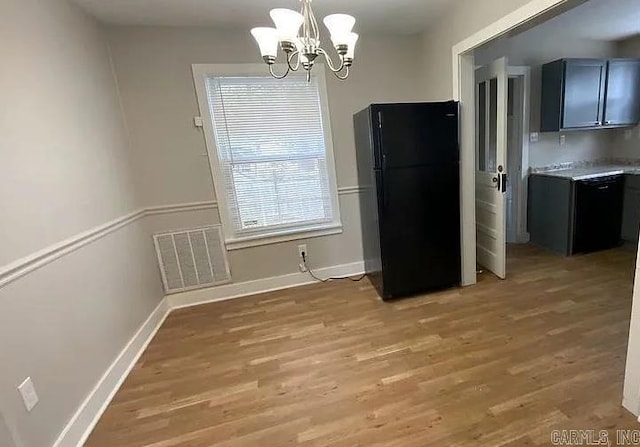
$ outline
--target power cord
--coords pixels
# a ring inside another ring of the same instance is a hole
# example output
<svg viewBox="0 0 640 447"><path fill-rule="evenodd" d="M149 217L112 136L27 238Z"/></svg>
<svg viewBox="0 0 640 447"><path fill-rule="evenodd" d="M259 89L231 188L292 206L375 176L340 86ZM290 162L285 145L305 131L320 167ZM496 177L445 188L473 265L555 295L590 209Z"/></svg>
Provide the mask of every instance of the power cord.
<svg viewBox="0 0 640 447"><path fill-rule="evenodd" d="M366 273L356 278L350 277L331 277L324 279L317 277L309 267L307 264L306 252L302 252L301 254L303 262L304 267L311 277L317 281L324 283L331 281L340 280L349 280L353 282L358 282L362 280L367 276Z"/></svg>

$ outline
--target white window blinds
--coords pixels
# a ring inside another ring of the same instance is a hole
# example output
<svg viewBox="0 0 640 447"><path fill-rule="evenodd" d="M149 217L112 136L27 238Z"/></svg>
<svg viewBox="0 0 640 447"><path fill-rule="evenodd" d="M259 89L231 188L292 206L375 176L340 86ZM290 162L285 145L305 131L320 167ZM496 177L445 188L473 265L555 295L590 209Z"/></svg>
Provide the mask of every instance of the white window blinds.
<svg viewBox="0 0 640 447"><path fill-rule="evenodd" d="M284 229L312 227L333 221L334 215L328 170L318 83L314 77L309 84L303 77L294 76L279 80L268 77L257 77L212 76L205 79L207 98L213 122L218 159L223 178L224 191L218 191L218 195L224 194L230 223L235 237L278 231Z"/></svg>

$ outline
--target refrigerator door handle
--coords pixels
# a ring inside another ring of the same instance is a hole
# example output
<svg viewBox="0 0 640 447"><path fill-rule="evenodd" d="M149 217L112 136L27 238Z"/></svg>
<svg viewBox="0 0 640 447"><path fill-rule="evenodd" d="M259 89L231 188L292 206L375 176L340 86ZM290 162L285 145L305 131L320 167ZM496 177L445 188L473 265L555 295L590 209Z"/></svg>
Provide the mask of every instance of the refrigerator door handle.
<svg viewBox="0 0 640 447"><path fill-rule="evenodd" d="M385 183L384 179L384 175L380 175L380 185L382 200L381 206L381 210L379 210L381 214L385 214L385 212L387 204L387 192Z"/></svg>

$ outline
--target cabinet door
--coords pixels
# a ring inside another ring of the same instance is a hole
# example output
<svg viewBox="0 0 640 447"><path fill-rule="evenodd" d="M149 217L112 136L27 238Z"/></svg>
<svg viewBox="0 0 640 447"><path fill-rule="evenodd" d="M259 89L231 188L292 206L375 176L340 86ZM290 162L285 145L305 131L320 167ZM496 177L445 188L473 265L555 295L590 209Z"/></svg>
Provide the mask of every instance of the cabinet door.
<svg viewBox="0 0 640 447"><path fill-rule="evenodd" d="M621 236L623 240L628 241L637 242L640 231L640 175L628 174L625 177L625 187L623 207L623 216L622 221Z"/></svg>
<svg viewBox="0 0 640 447"><path fill-rule="evenodd" d="M567 60L565 64L563 121L562 128L568 129L575 128L588 128L602 125L607 62L602 60Z"/></svg>
<svg viewBox="0 0 640 447"><path fill-rule="evenodd" d="M611 60L608 64L608 69L606 93L604 121L604 125L631 125L640 122L640 60L627 59L625 60Z"/></svg>

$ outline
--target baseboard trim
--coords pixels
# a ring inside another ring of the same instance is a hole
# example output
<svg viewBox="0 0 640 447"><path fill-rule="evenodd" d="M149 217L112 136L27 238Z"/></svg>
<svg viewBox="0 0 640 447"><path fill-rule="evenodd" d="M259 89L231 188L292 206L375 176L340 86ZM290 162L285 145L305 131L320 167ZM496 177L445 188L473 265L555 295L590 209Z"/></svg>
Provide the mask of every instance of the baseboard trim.
<svg viewBox="0 0 640 447"><path fill-rule="evenodd" d="M109 367L69 421L52 447L78 447L83 445L113 398L148 345L164 322L170 311L166 298L164 298L153 311Z"/></svg>
<svg viewBox="0 0 640 447"><path fill-rule="evenodd" d="M317 281L307 273L293 273L280 276L266 278L257 280L228 284L215 287L191 291L166 296L171 310L215 302L228 300L246 296L269 292L316 283ZM346 264L314 270L314 274L321 278L351 276L362 274L364 270L364 262L360 261Z"/></svg>

